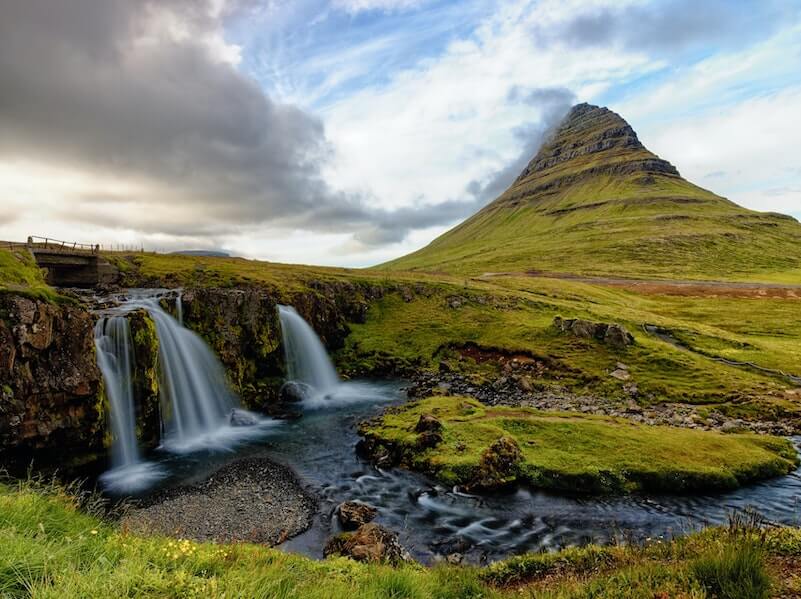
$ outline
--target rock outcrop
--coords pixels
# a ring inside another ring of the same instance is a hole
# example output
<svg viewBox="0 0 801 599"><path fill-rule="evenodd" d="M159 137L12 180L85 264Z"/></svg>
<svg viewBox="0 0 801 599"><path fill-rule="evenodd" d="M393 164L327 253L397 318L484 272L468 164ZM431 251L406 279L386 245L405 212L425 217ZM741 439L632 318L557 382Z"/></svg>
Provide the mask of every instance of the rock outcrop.
<svg viewBox="0 0 801 599"><path fill-rule="evenodd" d="M0 453L4 466L24 466L31 462L51 462L55 456L63 467L92 453L103 450L106 411L103 398L101 374L96 364L92 315L82 307L68 303L58 304L14 294L0 293Z"/></svg>
<svg viewBox="0 0 801 599"><path fill-rule="evenodd" d="M556 329L563 333L569 333L579 338L590 339L594 339L603 343L615 349L623 349L635 343L633 335L622 325L614 323L602 323L579 319L564 319L560 317L556 317L553 324Z"/></svg>
<svg viewBox="0 0 801 599"><path fill-rule="evenodd" d="M357 561L387 563L394 565L412 561L410 554L400 543L397 534L374 523L370 523L360 526L354 533L344 533L329 540L323 552L326 557L334 555L349 557Z"/></svg>
<svg viewBox="0 0 801 599"><path fill-rule="evenodd" d="M378 511L375 507L356 501L347 501L339 505L337 509L337 513L339 521L343 528L347 531L358 529L359 527L372 521L377 515Z"/></svg>

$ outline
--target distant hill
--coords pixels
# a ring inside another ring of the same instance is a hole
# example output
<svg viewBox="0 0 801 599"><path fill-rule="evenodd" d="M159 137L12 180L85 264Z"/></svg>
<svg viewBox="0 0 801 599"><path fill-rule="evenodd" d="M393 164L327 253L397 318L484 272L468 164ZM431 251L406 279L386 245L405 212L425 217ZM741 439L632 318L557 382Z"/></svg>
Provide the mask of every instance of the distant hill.
<svg viewBox="0 0 801 599"><path fill-rule="evenodd" d="M169 254L176 255L202 256L209 257L231 257L229 253L224 251L218 250L207 250L200 249L196 250L182 250L171 252Z"/></svg>
<svg viewBox="0 0 801 599"><path fill-rule="evenodd" d="M482 210L418 251L378 267L389 269L421 270L463 274L539 271L632 277L801 281L801 224L789 216L751 211L683 179L675 167L645 148L630 125L619 115L605 108L580 103L573 108L508 190Z"/></svg>

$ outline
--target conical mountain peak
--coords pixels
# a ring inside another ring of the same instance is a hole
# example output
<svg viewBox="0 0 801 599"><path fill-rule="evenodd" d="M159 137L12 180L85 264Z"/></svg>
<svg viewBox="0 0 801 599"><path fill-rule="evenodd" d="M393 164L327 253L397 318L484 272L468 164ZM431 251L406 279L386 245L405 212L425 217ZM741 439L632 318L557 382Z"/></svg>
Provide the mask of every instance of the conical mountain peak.
<svg viewBox="0 0 801 599"><path fill-rule="evenodd" d="M648 150L641 142L633 128L620 115L604 107L579 103L568 112L510 188L480 211L421 250L387 264L385 268L433 270L439 272L465 273L546 271L601 275L733 278L797 268L801 257L801 226L791 217L749 211L682 178L675 167Z"/></svg>
<svg viewBox="0 0 801 599"><path fill-rule="evenodd" d="M516 180L515 185L534 176L545 176L558 173L574 174L586 167L598 167L601 163L611 170L630 172L640 171L679 176L678 171L669 163L659 158L644 147L633 128L618 114L604 107L583 103L573 106L557 128L545 141L538 152Z"/></svg>

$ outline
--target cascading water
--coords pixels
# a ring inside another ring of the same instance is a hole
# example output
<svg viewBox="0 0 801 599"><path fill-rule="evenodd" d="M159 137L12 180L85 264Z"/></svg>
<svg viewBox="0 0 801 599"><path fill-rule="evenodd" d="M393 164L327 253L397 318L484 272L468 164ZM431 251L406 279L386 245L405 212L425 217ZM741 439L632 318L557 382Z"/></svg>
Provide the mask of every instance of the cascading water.
<svg viewBox="0 0 801 599"><path fill-rule="evenodd" d="M341 383L323 345L309 324L290 306L278 305L287 370L289 380L302 383L311 387L316 395L323 396L334 392Z"/></svg>
<svg viewBox="0 0 801 599"><path fill-rule="evenodd" d="M206 445L229 424L232 412L239 407L237 398L228 388L222 367L214 354L198 335L182 326L159 305L157 301L150 299L141 302L155 322L159 341L161 380L162 416L165 429L163 443L168 448L180 450L192 449Z"/></svg>
<svg viewBox="0 0 801 599"><path fill-rule="evenodd" d="M109 402L112 439L111 457L112 469L105 474L103 480L107 487L123 490L132 490L148 485L162 475L155 465L142 461L135 432L135 414L133 384L134 364L129 322L126 316L102 316L95 325L95 341L97 361L105 382L105 391Z"/></svg>
<svg viewBox="0 0 801 599"><path fill-rule="evenodd" d="M262 434L266 426L275 423L240 409L238 398L229 390L222 366L212 351L198 335L183 326L162 308L158 300L165 292L132 290L130 296L114 309L110 315L101 316L95 328L98 364L103 374L109 400L113 442L112 447L112 470L103 475L103 481L111 491L133 491L147 486L160 475L153 465L142 461L137 442L135 400L132 380L134 369L130 327L126 313L139 308L146 310L155 323L159 344L160 396L162 424L161 447L174 452L184 452L207 448L229 448L240 442ZM179 298L176 302L176 311L182 312Z"/></svg>

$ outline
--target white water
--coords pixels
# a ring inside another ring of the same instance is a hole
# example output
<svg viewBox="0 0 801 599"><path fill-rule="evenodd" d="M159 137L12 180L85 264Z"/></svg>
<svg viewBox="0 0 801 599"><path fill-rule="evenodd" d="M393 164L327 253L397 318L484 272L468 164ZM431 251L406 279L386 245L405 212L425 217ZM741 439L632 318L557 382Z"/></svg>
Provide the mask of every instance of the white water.
<svg viewBox="0 0 801 599"><path fill-rule="evenodd" d="M322 343L308 323L290 306L278 305L287 369L288 379L309 385L314 391L317 396L324 396L336 391L340 383L339 379L332 363Z"/></svg>
<svg viewBox="0 0 801 599"><path fill-rule="evenodd" d="M136 303L146 309L155 322L159 341L159 355L161 375L160 390L163 429L162 446L170 451L179 452L192 451L203 448L225 448L258 432L259 427L241 427L231 426L230 422L232 411L240 409L238 398L228 387L223 368L216 356L199 335L184 327L161 307L156 299L143 299ZM270 422L253 416L260 425Z"/></svg>
<svg viewBox="0 0 801 599"><path fill-rule="evenodd" d="M203 449L219 449L230 450L239 443L262 435L265 429L276 422L240 410L237 396L229 389L222 366L213 352L199 336L185 327L163 309L159 303L160 292L132 292L132 298L126 300L109 315L100 317L95 330L98 364L103 375L109 400L112 437L112 469L103 475L102 480L107 489L118 493L144 489L162 474L153 464L142 461L135 430L136 422L135 400L132 379L135 368L129 323L126 313L143 307L154 321L159 342L160 406L162 425L161 448L178 454ZM235 411L239 412L237 420L253 424L233 426L231 419Z"/></svg>
<svg viewBox="0 0 801 599"><path fill-rule="evenodd" d="M103 375L105 386L105 392L109 402L112 439L111 455L112 469L103 475L103 481L106 486L120 491L125 490L131 491L147 486L160 477L162 472L153 464L142 461L135 432L135 412L133 386L134 360L128 319L123 316L109 316L100 318L95 327L95 342L98 365Z"/></svg>

